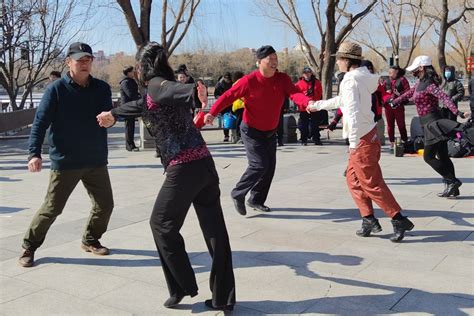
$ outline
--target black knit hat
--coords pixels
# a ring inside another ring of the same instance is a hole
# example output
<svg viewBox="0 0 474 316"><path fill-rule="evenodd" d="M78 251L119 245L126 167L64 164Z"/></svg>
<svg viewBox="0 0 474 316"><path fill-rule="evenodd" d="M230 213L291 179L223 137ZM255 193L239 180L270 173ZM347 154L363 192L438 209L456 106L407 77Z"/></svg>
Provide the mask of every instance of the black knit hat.
<svg viewBox="0 0 474 316"><path fill-rule="evenodd" d="M267 45L259 48L256 52L256 57L257 59L261 59L265 58L271 54L276 52L274 48L272 46L268 45Z"/></svg>

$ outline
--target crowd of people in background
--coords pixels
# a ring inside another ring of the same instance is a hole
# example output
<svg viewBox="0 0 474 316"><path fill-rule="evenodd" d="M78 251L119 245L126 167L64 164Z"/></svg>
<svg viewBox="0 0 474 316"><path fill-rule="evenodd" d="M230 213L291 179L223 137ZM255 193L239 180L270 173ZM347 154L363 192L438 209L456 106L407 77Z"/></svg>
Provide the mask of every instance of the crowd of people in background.
<svg viewBox="0 0 474 316"><path fill-rule="evenodd" d="M135 118L140 116L154 139L166 176L151 213L150 225L166 279L170 296L163 304L167 307L176 307L185 296L197 296L198 286L180 232L189 208L193 203L212 261L210 280L211 298L204 302L210 309L232 311L236 301L231 249L220 201L219 179L212 156L193 118L208 102L207 88L201 80L194 80L184 64L173 70L169 64L165 49L157 42L150 42L137 53L137 67L128 66L123 69L124 76L120 82L121 105L113 109L110 85L91 76L93 59L92 48L84 43L71 43L65 60L69 71L61 77L59 73L51 73L49 86L37 111L30 135L28 169L32 172L42 171L41 149L47 129L50 146L51 174L44 202L33 218L24 236L19 264L24 267L33 267L35 252L43 243L50 227L62 211L71 193L79 182L83 182L92 202L91 213L82 238L81 248L96 255L108 255L110 250L99 242L108 226L114 203L107 165L108 161L107 128L113 126L120 116L126 121L126 150L138 151L133 138ZM242 142L248 159L248 167L230 193L235 209L241 215L247 215L247 206L258 212L272 212L266 203L277 165L277 146L283 146L283 119L290 100L297 106L299 114L300 143L305 147L309 140L321 147L320 127L334 130L341 118L343 133L349 147L349 161L345 174L347 185L361 216L363 226L355 233L362 238L383 230L375 215L372 202L377 203L386 215L390 217L393 228L392 242L400 242L415 225L403 214L401 207L384 181L379 163L384 131L383 110L387 124L387 132L391 147L395 147L395 122L398 127L402 142L408 143L404 107L409 100L414 102L424 131L424 161L443 178L444 190L437 195L444 198L458 197L462 183L456 176L454 165L448 155L447 140L472 126L457 123L457 117L465 119L471 115L458 110L458 103L465 93L461 83L456 79L454 67L448 66L443 69L443 80L435 71L430 56L418 56L407 69L419 80L411 88L405 76L405 70L397 66L391 66L387 80L381 80L371 62L363 58L361 47L357 43L343 42L334 56L340 72L337 76L339 81L338 96L323 101L322 86L309 66L302 67L301 78L294 84L287 74L278 70L278 57L273 46L262 46L256 51L257 69L249 74L225 72L214 88L215 101L202 121L210 126L218 115L235 115L234 126L224 128L224 142L230 142L230 129L236 130L234 142ZM471 112L474 107L474 83L472 79L469 83ZM338 110L333 121L329 124L326 110Z"/></svg>

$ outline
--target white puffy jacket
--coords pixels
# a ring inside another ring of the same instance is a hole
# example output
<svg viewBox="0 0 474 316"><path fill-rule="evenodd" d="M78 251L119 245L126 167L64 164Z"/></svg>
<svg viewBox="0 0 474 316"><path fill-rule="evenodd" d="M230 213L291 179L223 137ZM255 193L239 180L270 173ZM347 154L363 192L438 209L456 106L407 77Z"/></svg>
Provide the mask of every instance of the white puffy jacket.
<svg viewBox="0 0 474 316"><path fill-rule="evenodd" d="M371 109L372 103L372 94L377 90L379 76L370 73L366 67L360 67L346 73L340 85L339 95L331 99L318 101L311 105L309 109L326 110L341 108L343 115L343 133L349 138L350 148L356 148L361 138L368 133L375 127L374 114Z"/></svg>

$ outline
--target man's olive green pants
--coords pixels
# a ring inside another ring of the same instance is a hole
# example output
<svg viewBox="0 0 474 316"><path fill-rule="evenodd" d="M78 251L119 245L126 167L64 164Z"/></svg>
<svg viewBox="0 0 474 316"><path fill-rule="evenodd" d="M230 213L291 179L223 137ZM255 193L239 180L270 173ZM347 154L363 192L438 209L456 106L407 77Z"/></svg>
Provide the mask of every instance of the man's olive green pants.
<svg viewBox="0 0 474 316"><path fill-rule="evenodd" d="M34 216L24 238L23 245L23 249L29 249L33 251L40 247L44 241L47 233L57 216L61 214L70 195L80 180L82 182L87 191L92 203L92 208L87 223L83 237L82 242L87 245L91 245L98 244L101 237L106 231L108 224L114 205L111 185L109 176L107 166L101 166L103 167L66 170L51 170L49 184L46 196L44 202L41 207Z"/></svg>

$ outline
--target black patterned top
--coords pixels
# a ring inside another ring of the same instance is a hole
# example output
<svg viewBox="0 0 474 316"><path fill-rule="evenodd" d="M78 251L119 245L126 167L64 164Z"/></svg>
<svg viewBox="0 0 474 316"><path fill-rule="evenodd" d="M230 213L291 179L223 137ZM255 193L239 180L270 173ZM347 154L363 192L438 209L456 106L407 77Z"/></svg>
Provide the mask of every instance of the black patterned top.
<svg viewBox="0 0 474 316"><path fill-rule="evenodd" d="M196 96L195 84L184 84L173 81L169 81L159 77L154 77L148 84L146 98L138 101L133 101L122 105L112 110L113 116L142 116L145 125L152 136L156 138L156 142L161 154L162 163L165 169L169 166L190 162L196 160L202 159L211 155L201 134L194 124L190 111Z"/></svg>

